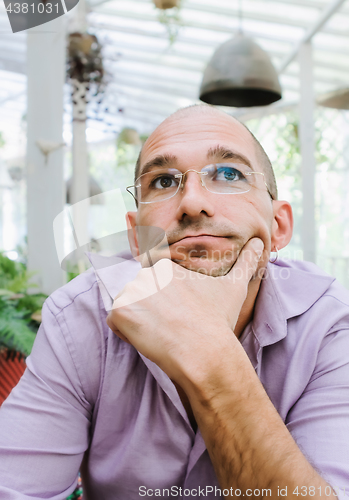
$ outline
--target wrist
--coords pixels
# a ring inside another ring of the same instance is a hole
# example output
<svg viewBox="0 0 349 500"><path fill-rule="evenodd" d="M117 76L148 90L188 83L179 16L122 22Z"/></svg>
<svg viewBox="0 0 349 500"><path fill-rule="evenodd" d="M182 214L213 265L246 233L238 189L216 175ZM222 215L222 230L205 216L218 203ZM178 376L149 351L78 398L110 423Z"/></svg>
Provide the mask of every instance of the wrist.
<svg viewBox="0 0 349 500"><path fill-rule="evenodd" d="M228 327L220 330L219 344L213 346L202 356L200 356L200 351L191 356L191 361L181 368L181 385L186 392L193 406L198 405L207 409L212 407L213 412L216 405L229 404L234 401L243 399L250 396L250 385L260 384L249 359L243 348L232 330Z"/></svg>

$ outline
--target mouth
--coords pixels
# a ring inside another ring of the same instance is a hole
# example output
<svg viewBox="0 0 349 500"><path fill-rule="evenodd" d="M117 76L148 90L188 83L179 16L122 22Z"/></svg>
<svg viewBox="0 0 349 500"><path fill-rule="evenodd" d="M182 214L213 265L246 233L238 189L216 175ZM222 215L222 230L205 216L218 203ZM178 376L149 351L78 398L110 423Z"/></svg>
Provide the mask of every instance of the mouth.
<svg viewBox="0 0 349 500"><path fill-rule="evenodd" d="M186 235L182 238L174 242L170 245L171 253L171 259L176 262L188 262L197 265L198 262L207 262L215 265L219 262L231 261L234 257L235 251L234 249L235 245L228 236L224 236L212 234L198 234L194 235Z"/></svg>
<svg viewBox="0 0 349 500"><path fill-rule="evenodd" d="M192 235L187 235L169 244L172 245L179 243L187 243L185 242L192 243L209 242L211 239L212 241L218 238L227 238L227 236L216 235L212 234L196 234Z"/></svg>

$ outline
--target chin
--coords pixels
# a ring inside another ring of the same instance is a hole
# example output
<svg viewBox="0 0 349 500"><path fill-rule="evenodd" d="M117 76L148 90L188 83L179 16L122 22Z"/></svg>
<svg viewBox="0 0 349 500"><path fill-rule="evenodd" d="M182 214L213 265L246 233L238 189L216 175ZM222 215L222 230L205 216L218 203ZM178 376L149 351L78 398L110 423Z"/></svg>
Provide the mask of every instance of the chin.
<svg viewBox="0 0 349 500"><path fill-rule="evenodd" d="M233 266L234 262L224 262L218 261L214 262L202 259L198 259L198 262L194 262L193 259L191 261L185 260L181 260L183 261L173 259L176 263L189 270L205 275L214 277L223 276L227 274Z"/></svg>

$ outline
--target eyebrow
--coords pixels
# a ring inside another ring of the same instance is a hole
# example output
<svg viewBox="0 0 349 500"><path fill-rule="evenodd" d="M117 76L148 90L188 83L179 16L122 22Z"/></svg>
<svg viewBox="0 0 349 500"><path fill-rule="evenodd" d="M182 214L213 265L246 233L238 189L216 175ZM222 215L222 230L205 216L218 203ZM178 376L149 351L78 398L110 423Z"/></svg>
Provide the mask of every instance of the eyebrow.
<svg viewBox="0 0 349 500"><path fill-rule="evenodd" d="M252 166L248 158L224 146L218 145L209 149L207 154L207 158L213 160L221 160L230 159L246 165L252 170Z"/></svg>
<svg viewBox="0 0 349 500"><path fill-rule="evenodd" d="M246 165L252 170L251 162L243 155L233 151L228 148L224 146L218 145L214 147L209 149L207 153L207 160L221 160L230 159ZM139 176L144 174L150 171L154 168L173 167L177 166L179 162L178 157L172 154L166 154L162 155L159 155L152 159L147 162L140 171Z"/></svg>
<svg viewBox="0 0 349 500"><path fill-rule="evenodd" d="M156 167L160 168L165 167L174 166L178 164L178 159L175 155L169 154L165 154L163 155L159 155L152 159L147 162L140 171L139 175L142 175L148 172L153 168Z"/></svg>

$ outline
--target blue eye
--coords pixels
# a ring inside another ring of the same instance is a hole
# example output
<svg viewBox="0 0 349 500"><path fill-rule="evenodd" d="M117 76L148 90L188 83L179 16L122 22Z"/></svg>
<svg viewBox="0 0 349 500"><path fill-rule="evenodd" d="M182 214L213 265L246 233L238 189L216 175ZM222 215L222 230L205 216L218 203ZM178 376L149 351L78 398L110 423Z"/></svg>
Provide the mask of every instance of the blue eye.
<svg viewBox="0 0 349 500"><path fill-rule="evenodd" d="M217 170L216 175L214 180L218 181L233 182L239 181L245 179L245 177L242 173L242 172L235 168L226 166L221 166L223 167L218 167Z"/></svg>

